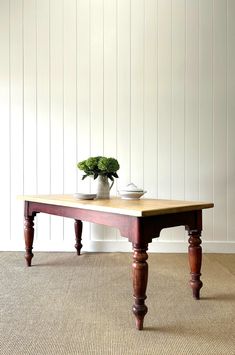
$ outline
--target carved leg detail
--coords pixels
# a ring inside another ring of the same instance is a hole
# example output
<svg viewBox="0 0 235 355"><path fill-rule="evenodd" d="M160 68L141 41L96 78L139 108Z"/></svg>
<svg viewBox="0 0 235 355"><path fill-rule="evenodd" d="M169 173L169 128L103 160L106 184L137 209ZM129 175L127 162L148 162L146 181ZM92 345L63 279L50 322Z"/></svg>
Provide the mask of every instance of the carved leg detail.
<svg viewBox="0 0 235 355"><path fill-rule="evenodd" d="M33 247L34 231L34 221L33 223L34 217L32 216L28 217L25 217L24 228L25 247L26 252L25 255L26 263L29 268L31 265L31 261L34 255L32 252Z"/></svg>
<svg viewBox="0 0 235 355"><path fill-rule="evenodd" d="M196 230L189 230L188 235L189 233L189 245L188 249L189 261L191 272L191 277L190 284L192 288L193 293L193 297L196 299L200 299L200 289L202 288L203 284L201 280L200 281L201 272L200 274L201 269L202 255L202 249L200 245L201 243L200 235L201 235L200 231Z"/></svg>
<svg viewBox="0 0 235 355"><path fill-rule="evenodd" d="M75 247L77 251L77 255L80 255L82 246L81 240L82 236L82 221L78 220L75 220L74 226L75 230L75 241L76 239Z"/></svg>
<svg viewBox="0 0 235 355"><path fill-rule="evenodd" d="M141 246L134 244L133 247L133 262L132 266L133 276L134 301L134 304L132 309L134 314L136 318L136 326L138 330L143 330L143 324L144 318L148 310L145 304L145 299L147 298L146 293L147 284L148 278L148 265L146 261L148 258L146 251L149 247L147 245Z"/></svg>

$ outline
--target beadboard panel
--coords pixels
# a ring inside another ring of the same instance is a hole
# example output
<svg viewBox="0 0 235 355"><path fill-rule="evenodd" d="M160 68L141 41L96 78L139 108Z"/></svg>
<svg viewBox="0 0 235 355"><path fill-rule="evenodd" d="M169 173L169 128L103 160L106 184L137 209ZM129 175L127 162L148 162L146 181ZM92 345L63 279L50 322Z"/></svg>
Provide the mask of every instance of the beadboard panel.
<svg viewBox="0 0 235 355"><path fill-rule="evenodd" d="M117 66L117 27L116 0L104 0L103 29L104 40L103 47L103 53L104 57L103 60L104 74L103 72L104 80L103 84L104 92L103 104L104 114L103 112L104 120L104 135L103 139L104 145L103 152L104 156L117 156L117 141L116 137L117 133L117 109L116 111L117 103L117 74L116 70ZM117 238L117 229L112 228L103 227L103 240L112 240Z"/></svg>
<svg viewBox="0 0 235 355"><path fill-rule="evenodd" d="M116 13L116 23L117 27L116 36L116 53L117 57L116 68L116 82L117 88L116 95L116 135L117 155L120 165L120 169L118 173L119 177L119 186L124 186L131 181L131 163L130 165L131 158L130 145L131 123L131 20L130 22L131 14L131 0L121 0L117 2ZM117 240L125 240L117 231Z"/></svg>
<svg viewBox="0 0 235 355"><path fill-rule="evenodd" d="M145 2L144 32L144 59L143 57L144 65L143 110L143 170L143 186L146 191L147 189L146 197L157 197L158 189L157 191L158 183L157 184L158 177L157 161L158 150L157 141L158 124L157 113L158 93L157 89L158 71L157 62L158 58L157 53L157 28L158 24L157 11L157 2L153 0Z"/></svg>
<svg viewBox="0 0 235 355"><path fill-rule="evenodd" d="M64 33L63 14L63 0L50 0L50 16L49 20L50 24L49 31L50 43L49 52L50 60L49 67L50 75L49 79L50 101L50 193L56 193L56 190L63 194L64 188L64 78L63 74L64 60L63 52L64 48L63 31ZM59 246L62 243L64 234L64 222L62 218L51 216L51 221L50 228L51 230L49 242Z"/></svg>
<svg viewBox="0 0 235 355"><path fill-rule="evenodd" d="M63 167L64 171L63 192L66 193L72 193L76 185L76 179L75 162L77 158L77 62L76 58L77 52L77 42L76 38L77 34L76 28L77 22L76 0L63 1L63 121L63 148L64 162ZM74 231L73 224L69 219L64 219L64 225L63 236L65 247L73 243L74 239Z"/></svg>
<svg viewBox="0 0 235 355"><path fill-rule="evenodd" d="M199 199L203 198L207 200L214 200L213 189L213 44L212 40L213 30L213 0L211 0L206 2L202 1L199 2L199 76L199 112L198 110L199 118L198 124L199 126ZM204 215L204 237L207 241L213 234L213 210L208 210Z"/></svg>
<svg viewBox="0 0 235 355"><path fill-rule="evenodd" d="M217 207L214 211L214 240L227 240L227 223L223 223L227 220L228 215L227 206L227 142L227 125L228 121L227 112L227 3L215 0L213 10L213 91L213 112L214 134L214 201Z"/></svg>
<svg viewBox="0 0 235 355"><path fill-rule="evenodd" d="M91 122L90 99L91 99L90 92L90 66L91 60L90 53L91 55L90 46L90 1L79 0L77 3L77 72L77 161L75 162L82 161L91 155ZM76 191L90 192L90 179L81 180L81 176L76 169L77 179ZM90 240L90 231L91 227L89 223L84 223L83 228L84 244Z"/></svg>
<svg viewBox="0 0 235 355"><path fill-rule="evenodd" d="M182 119L185 115L185 56L181 54L185 52L185 22L186 10L184 6L184 0L172 2L172 23L171 27L172 31L172 96L172 110L171 139L171 172L170 176L171 180L171 198L182 200L185 196L185 161L184 157L185 141L185 119ZM183 238L182 228L174 228L172 238L175 240L179 240Z"/></svg>
<svg viewBox="0 0 235 355"><path fill-rule="evenodd" d="M4 203L1 207L2 228L0 250L21 250L25 247L22 239L23 221L23 205L16 200L16 195L42 193L72 193L76 191L95 191L97 184L90 179L81 180L82 175L76 167L76 163L92 155L104 155L116 157L120 163L119 178L111 191L116 196L118 188L132 181L146 189L148 197L213 201L216 208L204 212L204 237L208 251L234 251L235 237L235 227L233 221L235 213L235 139L235 42L235 5L233 0L197 0L193 1L173 0L1 0L0 5L0 102L1 128L0 151L2 168L0 189ZM73 221L61 218L38 215L36 221L36 233L35 250L73 250L74 238ZM84 223L84 249L89 251L130 250L130 246L116 229ZM154 251L184 251L187 237L183 228L175 228L161 232L161 241L154 241L150 249Z"/></svg>
<svg viewBox="0 0 235 355"><path fill-rule="evenodd" d="M11 228L11 156L10 152L11 140L11 125L12 123L10 118L11 112L11 87L10 78L11 74L10 61L10 20L9 16L10 12L9 2L0 2L0 49L1 53L0 58L0 115L1 119L0 142L0 157L2 166L1 181L1 186L5 187L1 189L2 197L5 202L4 206L1 206L1 219L8 233L1 233L0 241L4 244L5 238L10 239L12 231Z"/></svg>
<svg viewBox="0 0 235 355"><path fill-rule="evenodd" d="M143 128L144 114L144 104L143 100L144 96L144 38L144 16L145 18L144 4L144 0L131 1L131 14L130 23L131 27L130 29L131 33L130 54L130 80L131 90L130 95L131 103L130 112L131 110L130 119L130 179L135 182L139 186L143 186L143 142L144 132Z"/></svg>
<svg viewBox="0 0 235 355"><path fill-rule="evenodd" d="M16 204L16 196L21 190L23 194L24 178L24 147L23 124L23 105L24 101L23 96L23 29L22 8L22 4L16 0L10 2L9 14L10 26L9 46L10 52L10 79L9 83L11 89L9 93L10 107L10 113L9 120L5 117L6 122L10 122L10 151L9 149L10 157L10 170L8 170L11 189L10 190L10 212L9 216L11 220L10 228L11 232L9 240L13 244L18 240L17 230L22 230L23 221L22 210L22 204ZM7 151L1 148L1 151L5 154ZM4 183L1 178L1 183L4 187L6 182ZM2 108L2 103L0 106L0 111ZM11 172L17 172L17 179L15 173ZM5 219L1 212L3 220ZM3 51L2 54L6 52Z"/></svg>
<svg viewBox="0 0 235 355"><path fill-rule="evenodd" d="M36 67L36 115L37 153L37 193L41 193L44 191L50 193L50 128L50 52L49 20L50 13L49 8L49 3L47 0L44 0L36 2ZM37 237L43 235L50 235L50 216L39 214L37 229Z"/></svg>

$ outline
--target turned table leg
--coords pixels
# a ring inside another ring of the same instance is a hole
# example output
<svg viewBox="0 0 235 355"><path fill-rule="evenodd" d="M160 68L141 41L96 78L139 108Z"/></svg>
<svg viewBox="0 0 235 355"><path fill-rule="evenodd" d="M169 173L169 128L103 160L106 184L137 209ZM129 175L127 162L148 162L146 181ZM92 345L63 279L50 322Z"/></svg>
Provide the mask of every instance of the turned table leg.
<svg viewBox="0 0 235 355"><path fill-rule="evenodd" d="M146 261L148 257L147 253L148 245L141 246L137 244L133 244L133 262L132 266L133 278L134 300L134 304L132 309L136 319L136 327L139 331L143 329L143 324L144 318L148 310L145 304L145 299L147 298L146 293L147 284L148 278L148 265Z"/></svg>
<svg viewBox="0 0 235 355"><path fill-rule="evenodd" d="M25 247L26 252L25 255L26 263L29 268L31 265L31 261L34 255L32 252L33 247L34 231L34 224L33 219L34 221L34 216L27 216L26 218L25 216L24 229Z"/></svg>
<svg viewBox="0 0 235 355"><path fill-rule="evenodd" d="M82 246L81 240L82 238L82 225L83 227L82 221L78 220L75 220L74 226L75 232L75 241L76 239L75 247L77 251L77 255L80 255Z"/></svg>
<svg viewBox="0 0 235 355"><path fill-rule="evenodd" d="M189 261L191 272L191 277L190 284L192 288L193 293L193 297L196 299L200 299L200 289L202 288L203 284L201 280L200 281L201 272L200 274L201 269L202 255L202 249L200 245L201 243L200 234L201 236L201 231L197 230L190 230L188 231L189 239L189 244L188 251Z"/></svg>

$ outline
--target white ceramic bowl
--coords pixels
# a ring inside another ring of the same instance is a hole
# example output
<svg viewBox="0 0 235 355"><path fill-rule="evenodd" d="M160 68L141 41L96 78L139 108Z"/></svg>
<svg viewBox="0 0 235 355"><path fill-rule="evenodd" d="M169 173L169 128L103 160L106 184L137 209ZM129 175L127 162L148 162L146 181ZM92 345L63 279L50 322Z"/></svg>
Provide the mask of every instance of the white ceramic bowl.
<svg viewBox="0 0 235 355"><path fill-rule="evenodd" d="M119 191L119 195L120 195L122 199L138 199L146 193L146 191L130 191L121 190Z"/></svg>
<svg viewBox="0 0 235 355"><path fill-rule="evenodd" d="M119 190L119 195L120 195L122 199L138 199L146 193L143 189L138 187L134 184L132 183L130 183L124 187L123 188Z"/></svg>

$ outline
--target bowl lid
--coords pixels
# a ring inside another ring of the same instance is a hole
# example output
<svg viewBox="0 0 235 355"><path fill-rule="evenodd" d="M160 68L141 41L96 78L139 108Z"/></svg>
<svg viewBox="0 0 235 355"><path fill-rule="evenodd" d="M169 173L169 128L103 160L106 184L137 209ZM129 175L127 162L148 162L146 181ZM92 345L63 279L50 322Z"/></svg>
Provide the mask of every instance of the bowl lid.
<svg viewBox="0 0 235 355"><path fill-rule="evenodd" d="M130 183L121 189L122 191L133 192L143 192L143 189L138 187L133 183Z"/></svg>

